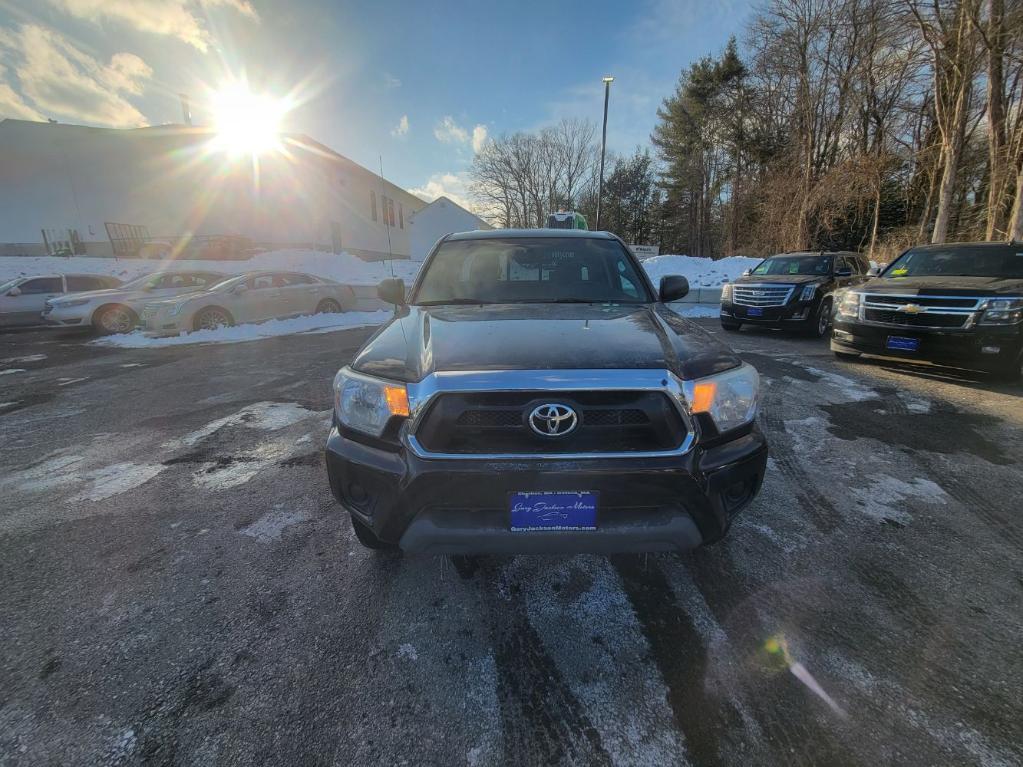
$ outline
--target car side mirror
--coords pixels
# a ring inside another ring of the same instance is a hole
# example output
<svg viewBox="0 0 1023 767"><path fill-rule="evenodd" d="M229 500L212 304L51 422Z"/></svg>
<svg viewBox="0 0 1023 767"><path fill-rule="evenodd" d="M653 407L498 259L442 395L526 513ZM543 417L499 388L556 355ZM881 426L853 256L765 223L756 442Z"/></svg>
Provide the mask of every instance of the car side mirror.
<svg viewBox="0 0 1023 767"><path fill-rule="evenodd" d="M752 269L748 268L744 270L743 271L741 275L742 276L750 276L752 273Z"/></svg>
<svg viewBox="0 0 1023 767"><path fill-rule="evenodd" d="M389 278L380 282L377 288L377 294L380 300L396 306L402 306L406 304L406 287L403 279L397 278Z"/></svg>
<svg viewBox="0 0 1023 767"><path fill-rule="evenodd" d="M21 295L23 293L19 287L13 287L8 291L7 295L10 297L16 297Z"/></svg>
<svg viewBox="0 0 1023 767"><path fill-rule="evenodd" d="M846 278L852 276L852 270L850 266L837 267L834 273L835 277L840 278Z"/></svg>
<svg viewBox="0 0 1023 767"><path fill-rule="evenodd" d="M249 289L248 284L242 283L234 287L233 292L237 295L241 295Z"/></svg>
<svg viewBox="0 0 1023 767"><path fill-rule="evenodd" d="M663 303L679 300L687 295L690 289L687 278L683 276L673 275L668 275L661 278L659 286L659 300Z"/></svg>
<svg viewBox="0 0 1023 767"><path fill-rule="evenodd" d="M878 266L871 266L867 272L867 277L875 277L880 275L882 268Z"/></svg>

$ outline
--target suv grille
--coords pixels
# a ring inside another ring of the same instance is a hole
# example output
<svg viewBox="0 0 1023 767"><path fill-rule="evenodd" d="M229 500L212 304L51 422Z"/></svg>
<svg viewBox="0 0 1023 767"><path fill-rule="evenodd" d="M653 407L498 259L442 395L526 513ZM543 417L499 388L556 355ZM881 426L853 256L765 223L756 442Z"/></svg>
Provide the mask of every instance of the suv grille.
<svg viewBox="0 0 1023 767"><path fill-rule="evenodd" d="M426 450L439 453L486 454L519 453L561 453L648 452L674 449L681 445L687 433L678 411L666 395L660 392L634 391L587 391L565 392L522 391L518 392L478 392L441 394L430 406L416 430L416 437ZM561 437L544 437L535 433L528 424L528 417L534 408L547 403L564 404L574 409L580 422L573 432Z"/></svg>
<svg viewBox="0 0 1023 767"><path fill-rule="evenodd" d="M732 287L733 303L740 305L757 307L784 306L788 301L794 290L795 286L790 284L737 284Z"/></svg>
<svg viewBox="0 0 1023 767"><path fill-rule="evenodd" d="M920 327L958 329L966 326L984 299L973 297L906 295L878 293L866 293L863 300L863 319L870 322L900 327ZM913 311L905 311L907 306Z"/></svg>

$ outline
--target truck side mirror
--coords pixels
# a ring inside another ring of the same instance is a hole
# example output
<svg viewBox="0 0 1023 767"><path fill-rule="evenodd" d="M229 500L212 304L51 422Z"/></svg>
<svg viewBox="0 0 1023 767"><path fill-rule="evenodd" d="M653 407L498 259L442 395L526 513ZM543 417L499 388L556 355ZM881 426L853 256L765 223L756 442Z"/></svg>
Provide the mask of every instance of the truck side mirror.
<svg viewBox="0 0 1023 767"><path fill-rule="evenodd" d="M852 276L852 271L851 267L847 266L843 266L835 269L834 274L836 278L846 278Z"/></svg>
<svg viewBox="0 0 1023 767"><path fill-rule="evenodd" d="M22 292L19 287L13 287L8 291L7 295L10 297L15 297L20 296Z"/></svg>
<svg viewBox="0 0 1023 767"><path fill-rule="evenodd" d="M746 268L748 269L743 270L741 276L750 276L752 273L752 269Z"/></svg>
<svg viewBox="0 0 1023 767"><path fill-rule="evenodd" d="M871 266L867 272L867 277L875 277L880 275L882 268L878 266Z"/></svg>
<svg viewBox="0 0 1023 767"><path fill-rule="evenodd" d="M685 297L689 292L689 284L687 278L683 276L673 275L668 275L661 278L659 286L659 300L663 303L679 300Z"/></svg>
<svg viewBox="0 0 1023 767"><path fill-rule="evenodd" d="M397 278L389 278L380 282L377 288L377 292L379 299L387 303L397 306L402 306L406 304L406 300L405 296L406 290L404 280Z"/></svg>

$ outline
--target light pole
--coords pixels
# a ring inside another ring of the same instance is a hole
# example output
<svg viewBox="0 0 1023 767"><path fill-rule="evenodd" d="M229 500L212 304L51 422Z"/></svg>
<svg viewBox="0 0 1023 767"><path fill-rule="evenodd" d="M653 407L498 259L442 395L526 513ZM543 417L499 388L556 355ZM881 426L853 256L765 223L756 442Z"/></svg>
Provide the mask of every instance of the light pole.
<svg viewBox="0 0 1023 767"><path fill-rule="evenodd" d="M613 76L603 76L602 80L605 85L605 91L601 151L600 161L599 182L595 229L600 231L602 197L603 195L604 171L606 140L607 118L610 84L615 80Z"/></svg>

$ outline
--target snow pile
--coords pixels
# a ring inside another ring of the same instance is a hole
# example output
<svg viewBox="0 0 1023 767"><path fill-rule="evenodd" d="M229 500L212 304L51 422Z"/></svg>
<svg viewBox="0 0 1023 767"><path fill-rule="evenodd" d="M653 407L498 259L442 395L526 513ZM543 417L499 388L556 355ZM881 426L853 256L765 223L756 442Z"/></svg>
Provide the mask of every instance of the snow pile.
<svg viewBox="0 0 1023 767"><path fill-rule="evenodd" d="M271 270L305 272L352 285L374 285L393 275L411 282L418 270L420 262L402 260L367 262L347 253L335 254L311 250L278 250L259 254L248 260L182 260L167 262L152 260L103 258L80 256L68 257L0 257L0 282L24 276L70 273L108 275L127 281L158 270L186 271L195 270L220 272L229 275L253 271Z"/></svg>
<svg viewBox="0 0 1023 767"><path fill-rule="evenodd" d="M724 283L733 281L740 276L744 270L751 269L760 263L761 259L735 256L716 260L707 258L678 255L661 255L646 259L641 263L656 286L662 276L679 275L687 278L692 288L708 287L719 287Z"/></svg>
<svg viewBox="0 0 1023 767"><path fill-rule="evenodd" d="M146 337L141 330L128 334L102 337L90 342L99 345L126 348L154 348L192 344L223 343L234 343L258 340L265 338L303 333L325 333L354 328L380 325L392 316L391 311L374 311L370 312L350 312L338 314L318 314L282 320L272 320L258 324L246 324L209 330L201 330L169 337L155 338Z"/></svg>

